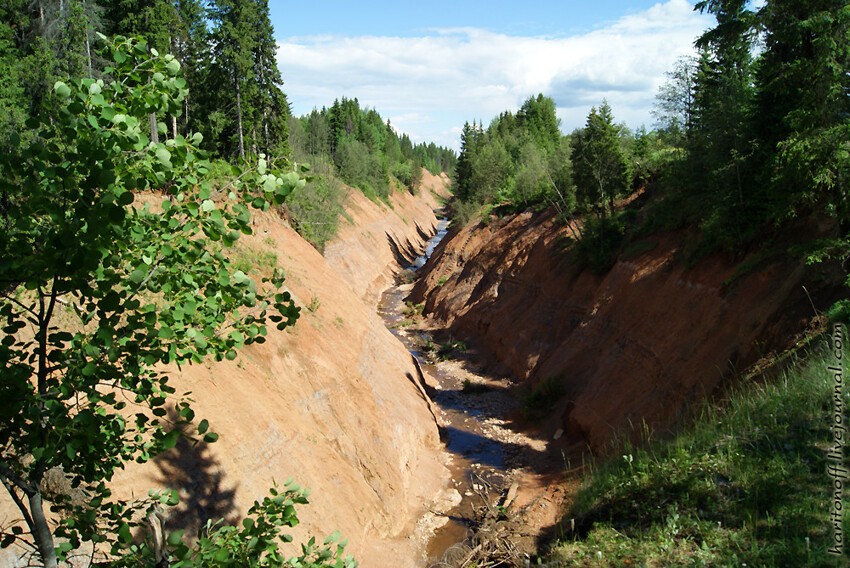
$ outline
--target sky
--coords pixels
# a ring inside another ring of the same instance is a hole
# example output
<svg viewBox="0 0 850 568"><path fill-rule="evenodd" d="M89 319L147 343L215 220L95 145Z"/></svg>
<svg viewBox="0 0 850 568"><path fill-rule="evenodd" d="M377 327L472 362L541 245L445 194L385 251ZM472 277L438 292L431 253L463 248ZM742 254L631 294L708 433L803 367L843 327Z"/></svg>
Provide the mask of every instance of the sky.
<svg viewBox="0 0 850 568"><path fill-rule="evenodd" d="M458 149L462 124L478 120L486 125L502 111L516 111L528 97L541 93L554 98L564 134L582 126L591 108L607 99L616 120L634 128L654 125L651 113L656 92L677 57L693 53L693 41L712 24L712 18L694 12L692 0L527 0L523 2L496 0L412 0L288 2L269 0L270 13L278 44L278 61L293 113L300 116L342 97L357 98L363 107L373 108L415 142L430 142Z"/></svg>

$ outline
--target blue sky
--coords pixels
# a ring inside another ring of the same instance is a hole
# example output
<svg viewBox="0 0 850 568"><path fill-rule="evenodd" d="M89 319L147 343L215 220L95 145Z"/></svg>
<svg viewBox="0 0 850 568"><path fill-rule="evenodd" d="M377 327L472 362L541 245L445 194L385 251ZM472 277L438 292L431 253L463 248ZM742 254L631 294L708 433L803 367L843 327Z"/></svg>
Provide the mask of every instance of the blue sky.
<svg viewBox="0 0 850 568"><path fill-rule="evenodd" d="M502 111L517 109L526 98L541 92L555 99L564 132L582 125L590 108L605 99L611 104L616 119L633 127L652 124L651 111L655 93L677 56L693 53L692 41L712 23L710 18L694 12L692 0L627 1L621 0L566 1L438 0L419 2L401 0L373 2L321 1L296 3L270 0L270 11L278 42L278 60L294 114L301 115L343 96L358 98L362 105L374 108L413 139L457 148L464 121L483 120L485 124Z"/></svg>

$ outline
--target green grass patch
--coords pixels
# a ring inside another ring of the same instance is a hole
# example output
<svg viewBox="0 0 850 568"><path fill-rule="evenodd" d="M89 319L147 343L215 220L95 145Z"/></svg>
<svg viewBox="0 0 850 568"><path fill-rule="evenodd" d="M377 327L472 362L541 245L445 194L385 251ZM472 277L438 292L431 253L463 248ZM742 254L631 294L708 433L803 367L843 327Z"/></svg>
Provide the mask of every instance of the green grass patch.
<svg viewBox="0 0 850 568"><path fill-rule="evenodd" d="M337 181L329 177L318 177L307 184L293 190L286 200L285 206L289 213L292 224L296 231L322 253L327 242L335 236L338 230L340 216L344 215L345 191Z"/></svg>
<svg viewBox="0 0 850 568"><path fill-rule="evenodd" d="M563 395L562 376L549 376L536 385L529 394L524 397L522 405L522 414L528 420L537 420L546 416L555 404Z"/></svg>
<svg viewBox="0 0 850 568"><path fill-rule="evenodd" d="M468 379L463 379L461 391L465 394L480 394L492 391L492 389L490 386L484 383L474 382Z"/></svg>
<svg viewBox="0 0 850 568"><path fill-rule="evenodd" d="M846 560L826 553L833 544L830 520L832 481L826 472L826 449L831 440L833 377L828 370L830 355L811 357L807 363L769 384L750 383L737 391L723 408L707 407L691 429L671 440L625 450L622 455L589 472L587 479L563 525L565 534L572 518L577 529L550 550L549 562L575 566L846 566ZM843 514L844 534L850 536L850 514Z"/></svg>
<svg viewBox="0 0 850 568"><path fill-rule="evenodd" d="M450 340L449 342L442 345L438 348L437 354L440 359L446 359L455 358L463 354L467 351L468 347L465 342L458 340Z"/></svg>
<svg viewBox="0 0 850 568"><path fill-rule="evenodd" d="M772 247L763 249L752 255L739 264L732 275L722 283L722 287L726 289L733 285L734 283L759 269L764 266L781 258L785 253L783 248Z"/></svg>
<svg viewBox="0 0 850 568"><path fill-rule="evenodd" d="M233 250L232 263L234 270L240 270L247 275L258 274L264 274L272 272L278 266L278 259L277 254L273 251L267 251L259 250L249 247L238 245Z"/></svg>

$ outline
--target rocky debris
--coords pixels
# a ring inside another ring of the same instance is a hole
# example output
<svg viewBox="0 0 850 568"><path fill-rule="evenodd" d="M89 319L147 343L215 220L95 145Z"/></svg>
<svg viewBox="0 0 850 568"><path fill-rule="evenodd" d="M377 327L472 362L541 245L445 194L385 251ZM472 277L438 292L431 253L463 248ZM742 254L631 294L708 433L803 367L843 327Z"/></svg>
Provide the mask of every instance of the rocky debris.
<svg viewBox="0 0 850 568"><path fill-rule="evenodd" d="M385 293L379 308L382 317L409 349L422 360L429 395L435 403L442 427L441 436L448 452L446 463L452 473L451 486L461 500L448 510L432 509L437 515L423 518L417 528L417 534L422 534L421 527L427 527L434 535L429 548L431 566L466 566L475 561L477 566L523 566L536 546L539 533L557 522L561 502L555 489L560 484L550 478L543 484L540 471L562 471L563 458L548 451L549 441L517 422L521 405L517 390L517 382L510 374L486 371L476 363L476 355L461 342L455 341L416 313L415 306L404 302L404 295L412 286L404 284Z"/></svg>

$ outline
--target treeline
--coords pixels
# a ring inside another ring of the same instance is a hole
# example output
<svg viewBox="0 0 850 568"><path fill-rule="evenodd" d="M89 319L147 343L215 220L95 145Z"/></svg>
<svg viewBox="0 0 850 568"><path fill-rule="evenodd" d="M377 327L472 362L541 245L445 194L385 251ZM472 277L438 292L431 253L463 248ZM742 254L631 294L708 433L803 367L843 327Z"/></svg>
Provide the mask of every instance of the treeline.
<svg viewBox="0 0 850 568"><path fill-rule="evenodd" d="M717 25L697 39L698 57L678 62L667 88L659 96L663 129L677 140L685 155L674 172L682 189L677 196L683 216L698 222L703 231L705 246L735 251L771 237L788 220L814 214L837 220L834 245L847 249L843 242L849 220L847 185L850 176L850 15L845 0L798 1L770 0L756 11L745 1L698 1L696 8L716 16Z"/></svg>
<svg viewBox="0 0 850 568"><path fill-rule="evenodd" d="M357 98L351 99L343 97L334 101L330 108L315 109L304 117L291 117L289 126L291 147L295 161L309 163L315 175L313 181L295 191L288 199L289 218L297 230L319 250L323 250L325 243L336 234L339 218L344 209L345 192L339 182L358 188L370 199L388 201L393 187L404 187L414 195L418 190L424 168L434 174L453 171L457 156L453 150L432 144L414 144L407 134L397 132L388 120L384 120L376 110L361 107Z"/></svg>
<svg viewBox="0 0 850 568"><path fill-rule="evenodd" d="M291 121L290 141L295 155L317 163L332 163L343 181L362 190L368 195L387 199L390 189L390 176L395 177L413 193L421 179L421 168L425 168L434 174L451 171L456 161L454 150L437 146L433 143L414 145L407 134L397 133L388 120L384 120L376 110L361 107L357 98L351 99L343 97L335 101L330 108L315 109L309 114Z"/></svg>
<svg viewBox="0 0 850 568"><path fill-rule="evenodd" d="M585 127L567 135L561 134L554 101L540 94L528 99L516 114L506 111L494 119L486 129L476 123L464 125L455 178L455 193L463 205L511 212L533 207L556 206L566 218L577 212L598 212L603 215L610 211L615 198L653 177L673 151L659 132L648 133L643 127L633 133L624 125L615 123L611 107L604 101L588 115Z"/></svg>
<svg viewBox="0 0 850 568"><path fill-rule="evenodd" d="M406 134L399 135L375 110L361 108L357 99L344 99L299 119L292 116L275 57L276 46L267 0L8 0L0 5L0 133L0 152L8 149L13 136L29 136L26 124L30 117L49 115L61 106L53 91L54 82L75 77L101 78L111 72L106 62L113 54L100 52L106 45L101 36L140 37L150 52L174 54L181 76L179 87L189 89L178 112L169 116L150 115L149 140L155 142L195 132L203 134L202 148L216 159L234 163L249 161L264 153L268 160L308 162L316 168L313 182L291 194L285 206L293 226L319 249L335 234L344 195L339 180L359 188L372 198L388 199L392 176L413 192L421 177L421 166L435 173L452 170L456 157L454 151L431 144L413 144ZM231 168L219 161L214 170L226 178Z"/></svg>
<svg viewBox="0 0 850 568"><path fill-rule="evenodd" d="M635 132L615 123L611 108L606 101L589 113L585 127L567 135L561 134L554 101L540 94L525 101L517 113L503 112L485 129L476 123L464 125L455 179L455 192L459 202L455 204L456 217L463 222L482 211L485 218L492 212L499 214L534 208L554 207L582 247L598 239L605 240L587 250L600 250L606 258L612 247L612 240L624 230L612 216L616 199L658 175L662 165L670 159L671 149L659 132L648 133L642 128ZM583 228L568 222L578 214L588 215ZM594 256L590 261L600 266L604 261Z"/></svg>
<svg viewBox="0 0 850 568"><path fill-rule="evenodd" d="M517 114L503 113L485 129L479 125L465 125L455 184L463 215L483 206L500 211L555 205L566 220L575 214L586 214L583 234L573 225L579 248L599 269L608 266L634 220L634 211L615 211L616 198L651 180L663 199L649 223L668 227L689 225L699 227L699 251L724 250L737 255L778 235L786 221L814 214L836 219L833 238L817 241L818 248L809 251L811 259L850 255L850 245L846 238L850 212L847 188L850 169L850 13L842 1L801 2L770 0L754 11L745 0L700 1L695 8L716 15L717 25L697 39L698 57L678 60L658 94L655 112L658 129L632 131L615 123L611 109L605 102L590 111L585 126L565 137L560 134L553 101L541 95L526 101Z"/></svg>
<svg viewBox="0 0 850 568"><path fill-rule="evenodd" d="M251 155L285 156L288 152L288 131L289 105L281 88L282 80L275 59L275 43L266 0L10 0L0 5L0 73L5 77L0 92L0 109L6 111L0 119L0 141L7 140L9 133L23 131L27 117L56 108L51 89L55 81L75 77L99 77L107 71L98 53L101 43L97 34L144 38L150 49L175 55L190 92L177 116L151 116L151 140L199 131L204 135L203 147L217 156L232 160L244 160Z"/></svg>

